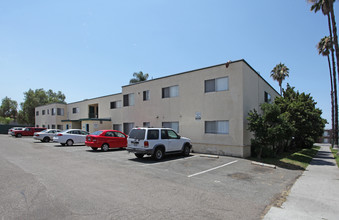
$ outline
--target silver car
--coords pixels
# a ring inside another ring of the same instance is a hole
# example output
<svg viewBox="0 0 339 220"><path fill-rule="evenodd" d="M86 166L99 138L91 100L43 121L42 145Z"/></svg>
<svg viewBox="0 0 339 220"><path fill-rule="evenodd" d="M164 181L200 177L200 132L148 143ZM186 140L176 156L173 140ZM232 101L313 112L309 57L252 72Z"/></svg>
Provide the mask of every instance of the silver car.
<svg viewBox="0 0 339 220"><path fill-rule="evenodd" d="M50 142L52 140L56 133L61 132L61 130L57 129L46 129L48 130L44 130L40 132L35 132L33 138L36 140L40 140L42 142Z"/></svg>
<svg viewBox="0 0 339 220"><path fill-rule="evenodd" d="M77 143L85 144L86 138L86 137L89 133L89 132L81 130L82 129L69 129L64 131L63 131L56 134L53 138L53 142L57 142L59 143L63 146L68 145L66 146L71 146L74 144L79 144Z"/></svg>

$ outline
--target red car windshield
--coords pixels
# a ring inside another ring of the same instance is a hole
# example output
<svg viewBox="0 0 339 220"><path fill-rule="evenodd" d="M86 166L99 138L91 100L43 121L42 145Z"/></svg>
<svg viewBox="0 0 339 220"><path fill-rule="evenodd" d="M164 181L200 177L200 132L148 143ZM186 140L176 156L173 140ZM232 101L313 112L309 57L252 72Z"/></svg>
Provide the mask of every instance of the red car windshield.
<svg viewBox="0 0 339 220"><path fill-rule="evenodd" d="M103 133L103 131L96 131L90 134L91 135L99 135Z"/></svg>

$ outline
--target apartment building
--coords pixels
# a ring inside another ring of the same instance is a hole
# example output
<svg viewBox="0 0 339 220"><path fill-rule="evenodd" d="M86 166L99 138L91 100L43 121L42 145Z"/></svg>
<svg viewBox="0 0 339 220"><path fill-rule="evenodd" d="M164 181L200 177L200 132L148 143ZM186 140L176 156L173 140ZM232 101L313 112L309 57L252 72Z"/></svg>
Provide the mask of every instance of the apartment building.
<svg viewBox="0 0 339 220"><path fill-rule="evenodd" d="M37 107L36 124L44 126L50 122L60 125L65 129L70 128L79 128L91 132L102 129L113 129L120 130L128 134L132 127L171 127L182 135L191 138L193 145L193 151L197 152L242 157L250 157L250 140L252 135L247 129L247 119L249 111L254 108L258 110L261 103L273 101L279 94L244 60L235 61L146 81L130 85L122 86L122 93L85 100L64 105L64 115L59 117L47 115L55 119L44 119L40 113L56 104Z"/></svg>

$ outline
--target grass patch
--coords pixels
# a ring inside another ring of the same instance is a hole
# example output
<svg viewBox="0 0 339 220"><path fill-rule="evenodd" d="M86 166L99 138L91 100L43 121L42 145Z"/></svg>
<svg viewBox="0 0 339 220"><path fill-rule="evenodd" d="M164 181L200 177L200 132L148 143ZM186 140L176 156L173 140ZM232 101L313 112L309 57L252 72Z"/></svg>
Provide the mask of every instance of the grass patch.
<svg viewBox="0 0 339 220"><path fill-rule="evenodd" d="M333 149L331 146L330 148L335 159L338 167L339 167L339 160L338 149Z"/></svg>
<svg viewBox="0 0 339 220"><path fill-rule="evenodd" d="M260 159L252 157L248 159L268 164L272 164L282 168L297 170L305 170L306 168L309 164L320 148L319 146L313 146L312 148L308 149L299 149L293 152L285 152L275 158L264 158Z"/></svg>

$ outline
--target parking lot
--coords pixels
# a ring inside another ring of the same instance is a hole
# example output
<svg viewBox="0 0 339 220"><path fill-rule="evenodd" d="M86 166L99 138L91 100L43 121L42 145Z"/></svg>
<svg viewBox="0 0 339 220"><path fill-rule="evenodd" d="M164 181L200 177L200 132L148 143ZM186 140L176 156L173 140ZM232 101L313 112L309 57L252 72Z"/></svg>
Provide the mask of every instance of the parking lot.
<svg viewBox="0 0 339 220"><path fill-rule="evenodd" d="M138 159L124 150L111 150L107 152L93 151L84 145L62 146L56 143L44 143L34 140L30 137L16 138L5 135L0 135L0 216L4 219L174 219L260 219L266 210L295 180L301 174L301 170L274 169L252 165L250 160L231 157L208 157L204 155L192 154L188 157L174 155L165 157L162 161L157 162L148 157Z"/></svg>

